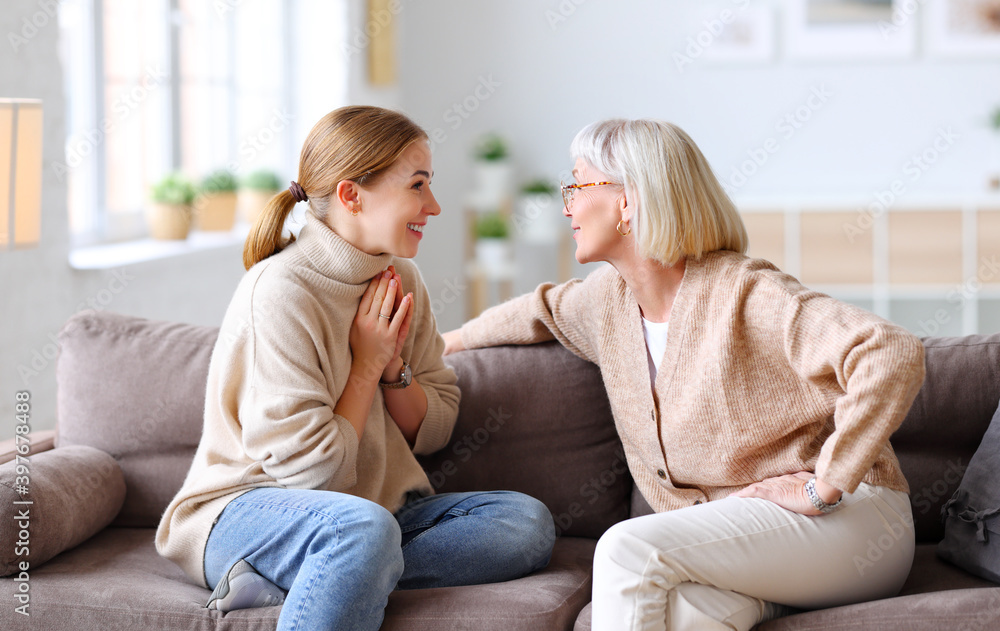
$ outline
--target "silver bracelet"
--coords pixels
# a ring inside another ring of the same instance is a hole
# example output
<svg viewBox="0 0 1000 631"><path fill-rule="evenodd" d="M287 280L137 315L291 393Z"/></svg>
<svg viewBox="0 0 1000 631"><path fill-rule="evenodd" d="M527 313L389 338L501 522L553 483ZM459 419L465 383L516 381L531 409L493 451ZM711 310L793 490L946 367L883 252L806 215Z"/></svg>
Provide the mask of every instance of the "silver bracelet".
<svg viewBox="0 0 1000 631"><path fill-rule="evenodd" d="M827 503L820 497L815 488L816 476L814 476L805 483L805 489L808 497L815 508L823 513L830 513L839 506L843 499L843 495L835 502L831 504Z"/></svg>

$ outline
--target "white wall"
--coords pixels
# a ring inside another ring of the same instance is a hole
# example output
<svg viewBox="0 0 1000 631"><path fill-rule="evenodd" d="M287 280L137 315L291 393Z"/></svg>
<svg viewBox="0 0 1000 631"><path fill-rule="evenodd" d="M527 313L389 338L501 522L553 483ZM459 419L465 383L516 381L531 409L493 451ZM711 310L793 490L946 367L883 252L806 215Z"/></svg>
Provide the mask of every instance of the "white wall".
<svg viewBox="0 0 1000 631"><path fill-rule="evenodd" d="M556 175L570 166L567 148L574 133L589 121L608 116L654 116L678 122L691 133L723 177L771 136L781 139L781 147L741 191L741 195L870 195L896 178L912 153L927 147L941 126L954 128L960 138L910 193L964 194L981 191L989 138L980 124L988 110L1000 104L1000 60L939 63L921 58L892 63L794 63L780 54L774 63L750 66L713 66L700 62L680 73L671 59L691 35L689 2L678 0L425 0L403 3L399 18L399 84L392 89L372 88L364 82L365 55L351 55L347 101L400 107L431 132L439 127L446 139L435 147L435 190L445 211L430 225L418 260L438 309L439 324L444 331L464 321L464 297L452 298L454 285L461 285L461 208L470 186L469 148L476 137L487 130L501 131L511 142L520 178L538 174ZM67 265L66 187L47 169L44 174L42 245L37 249L0 253L0 391L1 439L12 436L14 393L30 389L34 406L31 424L37 429L52 428L55 418L54 337L66 319L90 299L102 308L145 317L214 325L219 322L242 270L238 248L133 266L115 273L74 271ZM45 164L62 157L64 129L63 79L57 54L58 27L52 19L15 52L7 39L40 11L38 0L6 0L0 18L0 96L34 97L45 100ZM303 117L294 125L299 145L316 115L338 106L334 91L323 89L322 63L342 59L312 24L300 32L313 64L299 79ZM803 104L813 88L822 86L833 95L790 140L776 130L777 121ZM365 27L364 0L350 0L349 31ZM569 16L552 29L545 13L561 9ZM453 107L470 97L478 102L466 118ZM309 3L300 3L301 19L309 21ZM518 289L534 282L526 273Z"/></svg>
<svg viewBox="0 0 1000 631"><path fill-rule="evenodd" d="M1000 105L1000 60L934 62L919 53L907 61L795 62L779 51L772 63L749 65L712 65L700 59L680 72L673 59L703 27L691 10L701 4L684 0L464 0L427 0L408 4L402 13L400 107L428 129L442 128L448 138L435 151L435 192L445 211L429 228L418 260L435 297L446 293L445 279L460 277L462 200L470 186L469 148L476 137L487 130L498 130L510 140L521 179L534 174L556 174L571 167L567 148L575 132L590 121L611 116L664 118L682 126L694 137L723 180L770 137L780 146L739 191L739 196L825 196L867 198L896 180L913 154L928 148L943 126L957 133L957 141L907 192L913 198L926 194L971 194L983 192L991 139L984 123L988 112ZM830 94L791 137L776 127L782 119L804 105L815 88ZM483 78L498 85L466 118L456 115L455 105L472 96ZM464 317L462 300L448 304L438 316L442 330L460 325ZM550 11L566 17L553 28Z"/></svg>

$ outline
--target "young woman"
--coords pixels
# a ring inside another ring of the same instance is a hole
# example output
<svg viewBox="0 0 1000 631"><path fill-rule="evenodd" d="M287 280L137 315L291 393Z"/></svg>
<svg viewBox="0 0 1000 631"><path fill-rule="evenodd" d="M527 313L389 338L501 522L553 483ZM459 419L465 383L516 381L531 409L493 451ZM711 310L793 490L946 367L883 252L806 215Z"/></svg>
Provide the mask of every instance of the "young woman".
<svg viewBox="0 0 1000 631"><path fill-rule="evenodd" d="M592 625L598 631L685 629L749 629L791 607L820 608L891 596L903 585L912 563L914 535L907 485L889 442L921 385L924 373L922 343L903 329L862 310L808 289L767 262L744 257L748 239L739 215L691 137L672 124L650 120L608 120L585 127L572 142L576 183L564 186L564 215L570 219L578 262L609 261L585 279L559 285L543 284L534 293L493 308L445 337L449 350L556 339L580 357L599 364L634 482L657 514L621 522L604 533L595 552ZM872 541L891 541L875 564L866 562Z"/></svg>
<svg viewBox="0 0 1000 631"><path fill-rule="evenodd" d="M224 611L283 602L278 629L378 629L391 590L506 581L546 566L555 537L551 516L543 504L523 494L500 492L436 495L413 453L428 454L448 444L460 401L454 373L442 362L443 341L437 331L426 289L412 261L429 220L441 211L429 187L433 172L427 135L404 115L375 107L345 107L329 113L312 129L301 152L298 181L273 198L254 226L244 250L245 274L225 315L209 369L203 436L185 483L164 514L157 533L157 549L200 584L216 588L207 607ZM307 222L296 241L282 240L284 220L297 202L308 202Z"/></svg>

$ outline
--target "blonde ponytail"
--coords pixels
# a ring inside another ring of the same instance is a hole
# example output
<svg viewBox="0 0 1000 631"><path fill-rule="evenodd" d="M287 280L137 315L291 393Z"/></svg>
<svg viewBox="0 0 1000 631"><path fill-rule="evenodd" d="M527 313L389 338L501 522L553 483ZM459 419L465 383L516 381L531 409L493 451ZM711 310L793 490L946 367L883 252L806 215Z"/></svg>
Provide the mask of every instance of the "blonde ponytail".
<svg viewBox="0 0 1000 631"><path fill-rule="evenodd" d="M290 235L289 239L283 242L282 234L287 217L296 204L296 200L288 190L284 190L272 197L258 216L251 229L244 246L243 257L244 267L248 270L257 263L280 251L294 241L294 236Z"/></svg>

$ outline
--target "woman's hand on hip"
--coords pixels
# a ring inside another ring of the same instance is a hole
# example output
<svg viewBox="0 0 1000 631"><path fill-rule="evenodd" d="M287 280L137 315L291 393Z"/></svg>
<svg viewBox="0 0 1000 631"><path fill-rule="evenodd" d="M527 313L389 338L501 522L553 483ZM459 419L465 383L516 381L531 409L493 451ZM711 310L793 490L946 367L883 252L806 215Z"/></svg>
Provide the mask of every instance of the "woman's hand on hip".
<svg viewBox="0 0 1000 631"><path fill-rule="evenodd" d="M811 502L805 489L805 483L815 475L805 471L766 479L748 486L730 495L730 497L742 497L766 499L788 510L805 515L813 516L822 514Z"/></svg>
<svg viewBox="0 0 1000 631"><path fill-rule="evenodd" d="M401 296L399 275L389 270L373 278L362 297L349 334L349 341L354 361L367 377L379 378L385 369L399 354L408 331L413 295Z"/></svg>

